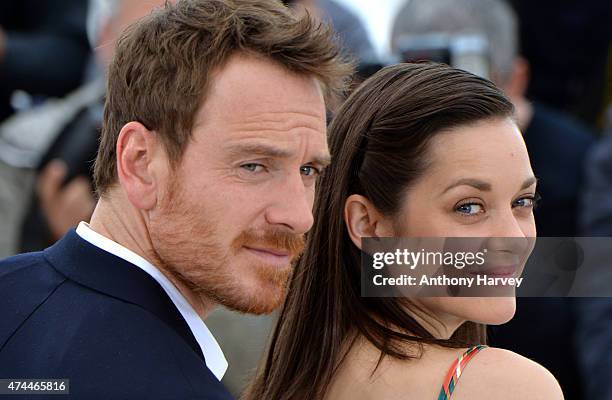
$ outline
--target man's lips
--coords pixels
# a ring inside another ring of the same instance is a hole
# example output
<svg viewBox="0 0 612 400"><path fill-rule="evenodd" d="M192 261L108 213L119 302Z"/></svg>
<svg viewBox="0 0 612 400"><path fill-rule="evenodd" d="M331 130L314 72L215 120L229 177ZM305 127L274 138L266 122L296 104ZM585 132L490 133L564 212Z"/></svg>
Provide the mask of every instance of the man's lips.
<svg viewBox="0 0 612 400"><path fill-rule="evenodd" d="M244 246L245 249L268 262L274 264L285 265L289 264L292 258L290 252L286 250L282 249L274 248L259 248Z"/></svg>
<svg viewBox="0 0 612 400"><path fill-rule="evenodd" d="M244 247L250 250L264 253L268 253L272 255L282 257L286 257L290 255L290 252L285 250L280 249L262 248L258 248L246 246Z"/></svg>

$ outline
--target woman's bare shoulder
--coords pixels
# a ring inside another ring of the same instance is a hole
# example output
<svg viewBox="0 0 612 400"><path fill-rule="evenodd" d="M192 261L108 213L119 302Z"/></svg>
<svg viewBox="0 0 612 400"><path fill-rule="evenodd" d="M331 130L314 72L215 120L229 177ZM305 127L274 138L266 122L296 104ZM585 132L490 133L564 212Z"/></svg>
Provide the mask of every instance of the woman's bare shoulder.
<svg viewBox="0 0 612 400"><path fill-rule="evenodd" d="M546 368L535 362L514 352L498 348L486 348L473 358L463 372L453 395L453 400L474 399L489 399L493 398L503 400L517 399L528 400L560 400L564 398L560 387L556 379Z"/></svg>

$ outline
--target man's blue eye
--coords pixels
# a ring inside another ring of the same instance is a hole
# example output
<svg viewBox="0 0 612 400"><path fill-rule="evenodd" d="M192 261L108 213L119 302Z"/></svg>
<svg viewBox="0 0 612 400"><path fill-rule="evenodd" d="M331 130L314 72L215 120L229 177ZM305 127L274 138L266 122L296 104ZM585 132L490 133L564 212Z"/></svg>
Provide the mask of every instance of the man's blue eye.
<svg viewBox="0 0 612 400"><path fill-rule="evenodd" d="M320 171L316 168L311 166L304 166L300 168L301 170L302 175L308 176L312 176L319 175Z"/></svg>

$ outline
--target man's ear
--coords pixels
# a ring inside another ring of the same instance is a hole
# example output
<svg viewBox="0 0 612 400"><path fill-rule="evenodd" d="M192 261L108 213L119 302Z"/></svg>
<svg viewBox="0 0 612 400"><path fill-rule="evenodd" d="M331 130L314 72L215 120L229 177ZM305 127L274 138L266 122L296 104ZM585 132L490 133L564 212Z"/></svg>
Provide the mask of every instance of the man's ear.
<svg viewBox="0 0 612 400"><path fill-rule="evenodd" d="M161 178L154 167L162 160L157 160L161 157L165 157L165 152L161 151L161 144L155 132L149 130L139 122L129 122L122 129L118 138L116 147L118 179L130 202L137 208L143 210L149 210L156 206L159 186Z"/></svg>
<svg viewBox="0 0 612 400"><path fill-rule="evenodd" d="M353 194L346 199L344 210L344 217L348 232L351 239L356 246L361 250L361 241L362 237L384 237L393 235L392 225L390 220L384 217L368 199L361 195Z"/></svg>

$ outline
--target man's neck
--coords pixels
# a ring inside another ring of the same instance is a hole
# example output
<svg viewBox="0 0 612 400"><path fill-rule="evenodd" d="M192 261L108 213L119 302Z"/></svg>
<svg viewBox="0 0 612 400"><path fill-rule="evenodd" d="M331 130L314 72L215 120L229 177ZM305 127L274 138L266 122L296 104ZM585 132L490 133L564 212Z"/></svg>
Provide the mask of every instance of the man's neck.
<svg viewBox="0 0 612 400"><path fill-rule="evenodd" d="M189 288L186 282L170 270L159 257L153 245L148 229L145 212L135 209L121 193L113 192L98 201L89 225L91 229L142 257L155 267L169 280L173 283L201 318L205 319L214 309L216 304L204 295Z"/></svg>

